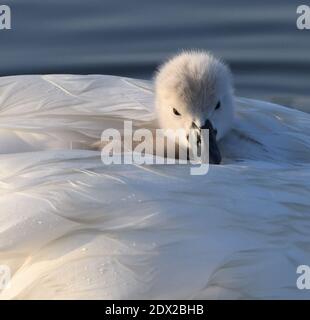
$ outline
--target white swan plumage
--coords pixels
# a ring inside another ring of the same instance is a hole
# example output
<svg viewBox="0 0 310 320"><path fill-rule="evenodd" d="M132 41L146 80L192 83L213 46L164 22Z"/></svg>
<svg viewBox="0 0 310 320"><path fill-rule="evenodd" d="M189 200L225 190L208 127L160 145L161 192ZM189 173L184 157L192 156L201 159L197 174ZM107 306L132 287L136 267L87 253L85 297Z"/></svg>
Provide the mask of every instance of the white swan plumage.
<svg viewBox="0 0 310 320"><path fill-rule="evenodd" d="M228 67L209 53L202 51L186 51L175 56L162 65L157 73L155 81L155 97L156 113L161 129L177 130L182 128L185 132L181 145L186 146L187 142L186 136L189 137L191 130L195 130L200 137L201 135L201 129L209 129L209 150L211 163L221 163L221 155L217 145L217 141L224 137L231 128L233 123L234 115L234 108L233 87L231 74Z"/></svg>
<svg viewBox="0 0 310 320"><path fill-rule="evenodd" d="M308 263L310 217L309 213L310 165L310 118L309 114L270 103L242 98L235 98L235 119L231 130L219 141L224 161L219 165L211 165L207 176L191 176L186 165L141 166L133 165L104 165L100 160L100 151L82 150L98 139L105 128L122 127L124 119L131 119L136 127L154 127L156 117L152 82L112 76L37 75L0 78L0 264L10 266L12 275L10 286L1 291L0 299L79 299L170 298L177 299L212 298L310 298L310 292L296 288L296 267Z"/></svg>

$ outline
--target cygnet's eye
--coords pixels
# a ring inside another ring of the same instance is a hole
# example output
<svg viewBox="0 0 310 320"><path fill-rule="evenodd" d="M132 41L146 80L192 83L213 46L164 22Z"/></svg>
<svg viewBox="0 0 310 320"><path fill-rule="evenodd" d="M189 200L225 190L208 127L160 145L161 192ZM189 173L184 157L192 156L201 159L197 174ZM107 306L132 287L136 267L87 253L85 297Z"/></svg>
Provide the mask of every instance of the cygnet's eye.
<svg viewBox="0 0 310 320"><path fill-rule="evenodd" d="M173 109L173 113L178 116L182 116L181 115L174 107Z"/></svg>
<svg viewBox="0 0 310 320"><path fill-rule="evenodd" d="M219 101L216 106L215 109L216 110L220 108L221 106L221 102Z"/></svg>

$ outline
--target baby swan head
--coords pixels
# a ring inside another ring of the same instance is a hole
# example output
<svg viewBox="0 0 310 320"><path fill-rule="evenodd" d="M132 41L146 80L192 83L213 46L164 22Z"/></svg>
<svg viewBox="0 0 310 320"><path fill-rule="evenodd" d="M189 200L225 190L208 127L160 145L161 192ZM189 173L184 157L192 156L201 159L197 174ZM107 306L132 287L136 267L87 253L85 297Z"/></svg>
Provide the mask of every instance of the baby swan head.
<svg viewBox="0 0 310 320"><path fill-rule="evenodd" d="M179 54L161 66L156 76L155 83L156 107L161 128L176 130L182 128L188 133L193 129L200 131L202 129L209 129L209 155L211 163L221 163L221 156L216 142L223 137L229 130L232 126L234 111L234 104L232 80L231 74L227 66L210 54L206 52L196 52L192 51Z"/></svg>

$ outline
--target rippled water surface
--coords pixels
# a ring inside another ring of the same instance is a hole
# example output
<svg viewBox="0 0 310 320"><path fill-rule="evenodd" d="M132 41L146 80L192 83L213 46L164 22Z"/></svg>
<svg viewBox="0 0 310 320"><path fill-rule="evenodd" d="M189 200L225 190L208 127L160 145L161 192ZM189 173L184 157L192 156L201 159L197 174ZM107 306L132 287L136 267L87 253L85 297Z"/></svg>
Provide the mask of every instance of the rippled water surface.
<svg viewBox="0 0 310 320"><path fill-rule="evenodd" d="M301 1L287 0L264 0L260 1L232 0L158 1L138 0L65 0L6 0L12 11L12 31L0 31L0 75L6 75L28 73L99 73L125 75L135 77L151 78L156 66L164 59L183 48L204 48L212 51L227 61L233 70L237 94L257 98L265 98L310 111L310 31L301 31L296 28L296 9Z"/></svg>

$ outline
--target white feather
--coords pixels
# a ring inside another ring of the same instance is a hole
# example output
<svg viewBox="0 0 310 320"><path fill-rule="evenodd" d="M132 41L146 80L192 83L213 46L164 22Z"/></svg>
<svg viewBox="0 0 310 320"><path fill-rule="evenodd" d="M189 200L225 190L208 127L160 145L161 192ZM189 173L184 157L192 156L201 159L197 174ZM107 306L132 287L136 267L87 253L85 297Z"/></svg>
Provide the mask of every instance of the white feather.
<svg viewBox="0 0 310 320"><path fill-rule="evenodd" d="M108 76L88 76L51 75L7 77L0 79L0 209L0 264L8 264L12 271L11 285L0 293L2 299L67 298L144 298L310 298L310 292L296 288L296 269L298 265L309 263L310 182L310 115L273 104L241 98L236 100L236 119L233 129L221 142L220 147L225 156L223 165L212 166L207 176L191 176L187 165L146 166L124 165L105 166L100 160L100 152L79 149L99 139L102 131L108 127L122 127L123 119L133 119L136 126L153 127L155 118L152 86L151 82Z"/></svg>

